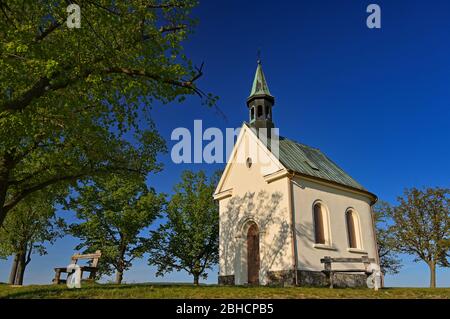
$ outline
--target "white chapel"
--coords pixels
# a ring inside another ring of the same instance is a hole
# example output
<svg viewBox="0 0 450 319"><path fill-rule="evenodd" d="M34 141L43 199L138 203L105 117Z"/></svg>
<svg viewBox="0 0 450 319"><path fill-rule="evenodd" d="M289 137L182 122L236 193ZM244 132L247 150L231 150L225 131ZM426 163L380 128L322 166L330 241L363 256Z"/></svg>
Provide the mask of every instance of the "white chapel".
<svg viewBox="0 0 450 319"><path fill-rule="evenodd" d="M366 285L367 275L360 260L369 260L379 265L372 207L378 198L358 183L318 149L299 143L277 134L272 116L275 99L270 92L259 61L251 92L247 100L249 112L249 122L243 124L232 152L214 195L219 204L220 223L219 270L219 284L230 285L328 286L332 279L335 286L353 287ZM331 274L324 260L333 260Z"/></svg>

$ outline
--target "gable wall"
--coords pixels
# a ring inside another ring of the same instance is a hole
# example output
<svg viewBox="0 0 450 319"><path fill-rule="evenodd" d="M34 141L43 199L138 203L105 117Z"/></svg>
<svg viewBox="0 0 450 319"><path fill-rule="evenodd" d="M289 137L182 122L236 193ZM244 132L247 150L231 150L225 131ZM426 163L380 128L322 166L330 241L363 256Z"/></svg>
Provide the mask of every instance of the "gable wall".
<svg viewBox="0 0 450 319"><path fill-rule="evenodd" d="M247 131L243 136L241 144L237 145L238 149L237 156L242 156L244 161L237 162L237 157L234 158L219 192L232 189L232 197L224 198L219 201L220 220L220 276L234 275L236 284L245 284L247 280L246 255L246 234L248 222L252 219L258 225L260 232L260 258L261 266L260 277L261 285L265 283L267 271L272 271L288 269L292 269L293 265L292 248L292 238L290 230L290 220L288 194L289 181L287 177L268 183L264 179L264 175L278 171L282 168L281 164L269 161L269 157L264 152L260 152L258 156L250 151L247 146L254 142L251 133ZM251 168L246 167L245 160L250 155L253 162Z"/></svg>

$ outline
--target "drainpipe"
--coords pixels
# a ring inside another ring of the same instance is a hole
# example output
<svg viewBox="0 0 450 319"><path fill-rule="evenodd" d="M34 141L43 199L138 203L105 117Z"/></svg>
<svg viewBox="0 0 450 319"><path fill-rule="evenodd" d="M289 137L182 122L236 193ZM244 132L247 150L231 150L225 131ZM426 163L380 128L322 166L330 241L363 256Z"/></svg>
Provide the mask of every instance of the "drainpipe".
<svg viewBox="0 0 450 319"><path fill-rule="evenodd" d="M380 261L377 237L376 230L375 220L375 216L373 210L373 206L378 200L378 198L375 198L375 200L371 202L370 207L371 217L372 223L373 235L375 246L375 256L377 264L380 266ZM384 288L384 274L382 274L381 281L381 287Z"/></svg>
<svg viewBox="0 0 450 319"><path fill-rule="evenodd" d="M297 245L295 227L295 213L293 207L293 200L294 198L293 193L292 180L296 173L290 172L289 173L287 180L288 186L288 202L290 215L291 225L292 252L293 260L295 286L298 286L298 276L297 269L298 271L297 258Z"/></svg>

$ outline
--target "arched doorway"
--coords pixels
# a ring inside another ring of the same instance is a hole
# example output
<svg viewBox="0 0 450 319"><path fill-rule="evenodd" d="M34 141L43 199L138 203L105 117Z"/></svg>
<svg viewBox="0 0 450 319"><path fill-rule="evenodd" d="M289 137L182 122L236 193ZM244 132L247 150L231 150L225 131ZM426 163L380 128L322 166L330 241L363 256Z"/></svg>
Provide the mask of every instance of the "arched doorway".
<svg viewBox="0 0 450 319"><path fill-rule="evenodd" d="M248 229L247 236L247 258L248 280L248 285L258 285L259 283L260 260L259 243L259 233L258 226L253 222Z"/></svg>

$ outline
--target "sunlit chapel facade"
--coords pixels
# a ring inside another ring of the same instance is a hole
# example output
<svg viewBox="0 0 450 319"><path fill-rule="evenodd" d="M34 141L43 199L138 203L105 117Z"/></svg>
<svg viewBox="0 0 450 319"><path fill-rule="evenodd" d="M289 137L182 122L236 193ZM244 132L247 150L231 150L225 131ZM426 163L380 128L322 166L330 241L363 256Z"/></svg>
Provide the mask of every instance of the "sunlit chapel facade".
<svg viewBox="0 0 450 319"><path fill-rule="evenodd" d="M270 92L259 61L250 96L247 100L250 121L243 125L214 196L219 203L220 219L220 244L219 283L231 285L273 285L324 286L328 284L321 259L327 256L334 258L352 258L365 256L379 263L371 206L376 202L376 196L365 189L319 150L280 136L270 128L274 128L273 109L276 101ZM362 265L349 263L344 265L333 265L334 269L345 268L347 272L335 274L336 286L364 286L367 276L359 270Z"/></svg>

